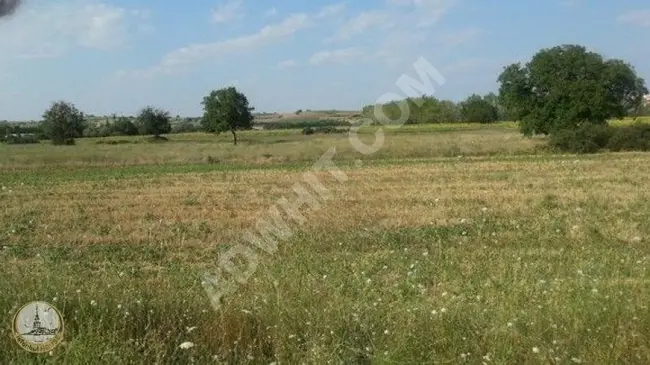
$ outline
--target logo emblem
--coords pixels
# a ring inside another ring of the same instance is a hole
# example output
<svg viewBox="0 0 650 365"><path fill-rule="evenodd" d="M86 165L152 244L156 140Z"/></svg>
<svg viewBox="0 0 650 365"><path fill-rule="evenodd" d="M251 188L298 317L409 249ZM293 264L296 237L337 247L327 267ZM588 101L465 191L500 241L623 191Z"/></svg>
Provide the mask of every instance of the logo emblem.
<svg viewBox="0 0 650 365"><path fill-rule="evenodd" d="M21 347L30 352L39 353L44 353L53 350L63 339L63 334L64 326L62 317L59 311L49 303L40 301L35 301L27 304L19 309L14 318L12 329L15 339Z"/></svg>

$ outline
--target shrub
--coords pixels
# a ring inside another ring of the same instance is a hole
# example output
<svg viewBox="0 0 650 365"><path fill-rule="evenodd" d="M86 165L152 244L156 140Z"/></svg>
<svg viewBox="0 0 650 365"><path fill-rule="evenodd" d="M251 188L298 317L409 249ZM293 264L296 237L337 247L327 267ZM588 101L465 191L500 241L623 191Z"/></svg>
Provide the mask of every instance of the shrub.
<svg viewBox="0 0 650 365"><path fill-rule="evenodd" d="M607 146L612 132L610 127L606 125L595 124L591 123L586 123L576 128L559 130L551 135L550 142L551 146L565 152L576 153L595 153Z"/></svg>
<svg viewBox="0 0 650 365"><path fill-rule="evenodd" d="M145 141L151 143L156 143L167 142L170 140L166 137L162 136L153 136L145 138Z"/></svg>
<svg viewBox="0 0 650 365"><path fill-rule="evenodd" d="M283 121L269 122L261 124L265 130L295 129L311 127L311 128L322 127L348 126L351 124L348 122L343 120L331 119L307 119L305 120L299 120Z"/></svg>
<svg viewBox="0 0 650 365"><path fill-rule="evenodd" d="M340 133L347 133L349 130L349 128L339 128L332 126L323 126L313 127L309 126L304 128L303 127L302 133L306 135L311 135L317 133L321 134Z"/></svg>
<svg viewBox="0 0 650 365"><path fill-rule="evenodd" d="M10 135L6 137L2 137L0 141L5 143L8 144L36 144L40 143L39 139L34 135L20 135L12 136L14 135Z"/></svg>
<svg viewBox="0 0 650 365"><path fill-rule="evenodd" d="M172 129L171 134L185 133L189 133L198 132L202 131L202 127L191 122L186 120L180 124L172 126Z"/></svg>
<svg viewBox="0 0 650 365"><path fill-rule="evenodd" d="M610 151L650 151L650 124L638 122L632 125L612 128L612 134L608 142L607 147Z"/></svg>

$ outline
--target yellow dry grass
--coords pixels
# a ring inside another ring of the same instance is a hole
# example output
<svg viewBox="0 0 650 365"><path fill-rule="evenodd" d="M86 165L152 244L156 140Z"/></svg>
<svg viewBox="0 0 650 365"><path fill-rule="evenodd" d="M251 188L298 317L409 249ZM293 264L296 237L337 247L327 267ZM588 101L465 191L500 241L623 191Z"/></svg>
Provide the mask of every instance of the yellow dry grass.
<svg viewBox="0 0 650 365"><path fill-rule="evenodd" d="M312 213L302 229L306 231L344 231L363 228L385 229L455 224L463 219L479 219L484 210L497 217L534 218L545 199L561 207L574 209L594 201L607 205L612 211L629 209L630 204L648 198L648 192L636 183L650 179L650 170L646 169L648 158L645 154L620 154L604 159L526 158L503 160L480 158L470 159L454 158L438 162L379 165L363 168L344 168L349 180L345 183L338 182L327 172L314 173L332 193L333 199L323 202L323 208ZM296 199L291 186L303 180L304 170L292 171L271 169L218 172L175 174L147 177L140 176L104 181L74 181L36 187L12 186L12 193L5 197L4 218L8 221L18 220L27 212L36 212L40 223L31 233L37 242L64 242L72 237L80 244L115 242L127 243L169 241L177 224L195 232L202 223L212 226L212 233L193 238L189 233L184 243L207 247L225 241L231 233L253 226L257 217L264 214L280 198ZM617 221L605 221L605 226L622 234L634 236L634 228Z"/></svg>

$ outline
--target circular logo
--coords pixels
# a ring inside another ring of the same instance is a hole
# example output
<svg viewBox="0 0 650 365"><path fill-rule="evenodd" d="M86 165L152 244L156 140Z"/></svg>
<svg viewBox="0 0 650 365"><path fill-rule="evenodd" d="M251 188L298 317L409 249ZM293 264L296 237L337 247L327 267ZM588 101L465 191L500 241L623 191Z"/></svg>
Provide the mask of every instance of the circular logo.
<svg viewBox="0 0 650 365"><path fill-rule="evenodd" d="M62 317L59 311L49 303L41 301L35 301L27 304L20 308L14 317L13 326L13 333L16 340L21 347L28 351L36 353L44 353L53 350L63 339L63 334L64 326Z"/></svg>

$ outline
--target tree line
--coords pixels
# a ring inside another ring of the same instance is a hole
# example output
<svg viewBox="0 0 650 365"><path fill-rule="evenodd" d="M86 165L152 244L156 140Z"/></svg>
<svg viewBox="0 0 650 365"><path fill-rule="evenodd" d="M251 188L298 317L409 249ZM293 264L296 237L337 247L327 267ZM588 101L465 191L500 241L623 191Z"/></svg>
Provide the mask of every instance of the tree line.
<svg viewBox="0 0 650 365"><path fill-rule="evenodd" d="M498 77L499 92L485 95L473 94L459 104L449 100L439 100L432 96L423 96L363 107L362 116L374 118L376 107L382 108L386 117L392 120L399 120L404 103L408 104L410 114L405 124L465 122L472 123L492 123L498 121L518 121L521 132L527 136L538 134L551 136L551 144L562 149L581 152L613 147L610 142L633 139L637 149L650 149L650 126L636 125L626 129L612 129L607 123L608 119L650 115L650 105L644 102L644 95L649 93L644 81L629 63L616 59L608 59L579 45L562 45L541 50L526 64L518 63L506 66ZM44 114L37 133L57 144L74 144L74 139L85 136L126 135L151 135L154 140L172 131L170 112L149 106L142 109L135 118L114 117L113 122L103 126L89 126L83 114L71 103L60 101L54 103ZM244 94L232 86L212 91L202 99L203 116L195 120L185 119L176 130L191 132L200 130L211 133L231 132L234 144L238 144L236 131L251 129L253 124L253 108ZM386 121L374 120L379 124ZM7 127L4 134L9 135Z"/></svg>
<svg viewBox="0 0 650 365"><path fill-rule="evenodd" d="M465 100L459 103L449 100L440 100L432 96L423 96L416 98L407 98L403 100L398 100L379 105L384 113L385 117L391 120L399 120L401 116L401 108L406 103L410 112L405 124L451 123L465 122L466 123L491 123L499 121L506 121L511 120L509 115L500 102L499 97L494 93L489 93L483 96L476 94L471 95ZM375 118L375 111L376 105L365 105L362 110L362 115L365 117Z"/></svg>
<svg viewBox="0 0 650 365"><path fill-rule="evenodd" d="M650 104L643 98L649 93L644 79L638 76L634 68L627 62L617 59L608 59L579 45L561 45L556 47L540 49L527 64L517 63L506 66L498 77L499 94L472 95L459 104L426 96L416 99L412 98L364 107L363 114L373 118L375 107L381 107L388 120L401 120L401 106L408 105L410 114L406 124L449 122L467 122L490 123L501 120L517 121L521 132L524 136L541 135L550 136L550 145L565 151L578 152L594 152L604 149L615 151L626 150L650 150L650 125L641 123L623 127L611 127L607 120L629 117L650 116ZM375 123L389 123L390 121L375 119Z"/></svg>
<svg viewBox="0 0 650 365"><path fill-rule="evenodd" d="M44 112L42 121L38 125L30 126L13 126L6 123L0 124L0 137L6 143L37 143L40 139L49 140L55 145L74 145L77 138L92 137L151 135L153 141L166 140L165 135L172 132L172 118L169 112L160 108L149 106L143 107L135 117L121 117L113 116L112 120L103 125L91 125L83 112L76 108L75 104L65 101L56 101ZM186 118L176 129L176 133L202 131L213 133L231 132L233 138L233 143L237 145L237 138L236 131L241 130L251 129L253 125L253 107L249 107L249 101L245 95L232 86L212 91L201 102L204 112L203 117L194 119ZM198 120L199 126L193 123Z"/></svg>

